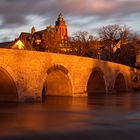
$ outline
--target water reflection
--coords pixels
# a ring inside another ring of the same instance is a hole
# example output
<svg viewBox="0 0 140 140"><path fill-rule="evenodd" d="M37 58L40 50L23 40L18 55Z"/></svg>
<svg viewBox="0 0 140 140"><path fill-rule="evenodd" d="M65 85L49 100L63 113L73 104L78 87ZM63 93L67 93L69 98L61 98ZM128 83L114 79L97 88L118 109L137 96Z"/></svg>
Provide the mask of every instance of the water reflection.
<svg viewBox="0 0 140 140"><path fill-rule="evenodd" d="M72 133L76 132L80 134L88 133L92 133L91 138L93 138L97 130L100 132L104 130L108 132L107 130L112 131L112 130L117 134L116 130L118 130L125 134L126 130L131 131L128 129L136 129L138 132L137 127L140 127L140 101L139 103L140 98L140 94L126 93L128 94L114 95L101 95L99 96L95 95L89 98L83 97L79 98L61 97L47 97L45 102L41 103L21 104L11 104L5 103L7 104L1 103L0 106L0 136L3 137L16 137L21 135L24 136L28 136L31 134L37 135L35 134L45 135L44 140L47 136L52 137L52 133L63 134L68 134L65 136L69 136L71 132ZM138 138L138 136L135 137Z"/></svg>
<svg viewBox="0 0 140 140"><path fill-rule="evenodd" d="M123 94L113 95L101 96L97 96L90 98L89 97L89 102L91 103L87 103L89 104L92 103L91 104L99 106L99 105L105 109L105 108L109 109L107 108L112 108L113 110L116 109L127 111L139 110L140 108L140 101L139 103L140 96L139 94L131 93L121 93Z"/></svg>

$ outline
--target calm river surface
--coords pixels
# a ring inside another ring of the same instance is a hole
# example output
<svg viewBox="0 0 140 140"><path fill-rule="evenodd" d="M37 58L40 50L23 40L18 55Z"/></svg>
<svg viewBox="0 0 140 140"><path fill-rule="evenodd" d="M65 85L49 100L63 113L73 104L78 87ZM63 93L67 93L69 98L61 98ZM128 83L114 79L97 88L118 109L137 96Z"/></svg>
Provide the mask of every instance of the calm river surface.
<svg viewBox="0 0 140 140"><path fill-rule="evenodd" d="M4 103L0 103L0 140L32 140L30 139L38 140L140 140L140 93L126 93L119 95L111 95L107 96L103 95L97 96L97 95L88 98L84 97L79 98L57 97L47 97L44 103L40 103L16 104Z"/></svg>

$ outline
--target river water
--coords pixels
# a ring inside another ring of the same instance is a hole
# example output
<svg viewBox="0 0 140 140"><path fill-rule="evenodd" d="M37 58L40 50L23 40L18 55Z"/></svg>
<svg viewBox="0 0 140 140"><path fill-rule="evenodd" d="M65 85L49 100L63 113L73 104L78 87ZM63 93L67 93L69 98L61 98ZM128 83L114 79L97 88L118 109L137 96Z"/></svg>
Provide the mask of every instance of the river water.
<svg viewBox="0 0 140 140"><path fill-rule="evenodd" d="M71 97L47 97L43 103L19 103L21 104L1 103L0 106L0 140L32 140L30 139L38 140L140 140L140 93L123 93L125 94L113 95L99 95L95 95L91 97L69 98Z"/></svg>

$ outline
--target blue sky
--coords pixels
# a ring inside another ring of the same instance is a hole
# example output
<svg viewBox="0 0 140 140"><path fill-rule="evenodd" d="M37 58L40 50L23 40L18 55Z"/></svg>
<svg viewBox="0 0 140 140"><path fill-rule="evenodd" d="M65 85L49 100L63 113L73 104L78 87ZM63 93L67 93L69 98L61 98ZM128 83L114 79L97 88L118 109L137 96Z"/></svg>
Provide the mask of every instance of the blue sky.
<svg viewBox="0 0 140 140"><path fill-rule="evenodd" d="M46 28L49 24L54 25L57 17L61 11L67 23L69 32L69 35L71 35L75 32L80 31L87 31L93 35L96 33L97 29L103 26L114 24L126 25L136 32L140 32L140 0L0 0L0 41L14 40L22 31L26 32L30 32L31 26L35 26L37 31Z"/></svg>

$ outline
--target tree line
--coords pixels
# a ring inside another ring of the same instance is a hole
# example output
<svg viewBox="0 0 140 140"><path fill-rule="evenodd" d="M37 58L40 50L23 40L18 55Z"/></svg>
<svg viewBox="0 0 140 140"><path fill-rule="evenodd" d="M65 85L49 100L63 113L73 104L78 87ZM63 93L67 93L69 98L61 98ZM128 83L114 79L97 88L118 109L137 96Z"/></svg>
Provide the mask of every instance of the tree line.
<svg viewBox="0 0 140 140"><path fill-rule="evenodd" d="M96 58L108 61L110 61L127 65L132 66L134 67L136 62L136 54L138 51L140 49L135 47L138 42L140 44L139 39L140 41L140 36L132 31L131 28L127 27L126 25L122 26L115 24L114 25L110 25L104 26L98 29L97 34L98 32L98 37L94 37L94 36L89 34L86 32L81 32L75 33L71 40L70 41L72 48L76 49L76 51L73 51L76 55L89 57Z"/></svg>

